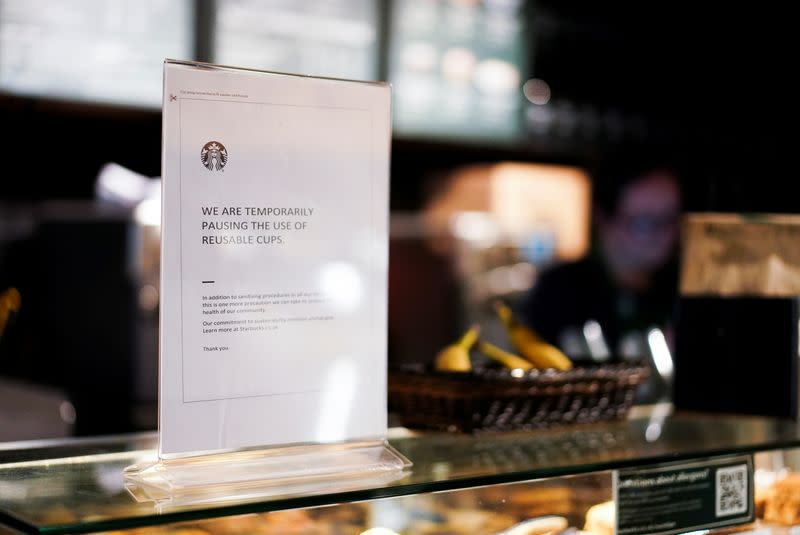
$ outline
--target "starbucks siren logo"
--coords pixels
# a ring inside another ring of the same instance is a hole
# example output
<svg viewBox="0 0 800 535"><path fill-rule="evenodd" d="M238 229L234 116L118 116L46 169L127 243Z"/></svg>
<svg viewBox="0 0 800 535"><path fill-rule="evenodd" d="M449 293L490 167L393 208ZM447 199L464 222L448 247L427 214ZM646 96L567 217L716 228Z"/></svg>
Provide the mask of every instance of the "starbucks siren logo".
<svg viewBox="0 0 800 535"><path fill-rule="evenodd" d="M217 141L208 141L203 147L200 155L202 164L210 171L221 171L227 163L228 159L228 154L224 145Z"/></svg>

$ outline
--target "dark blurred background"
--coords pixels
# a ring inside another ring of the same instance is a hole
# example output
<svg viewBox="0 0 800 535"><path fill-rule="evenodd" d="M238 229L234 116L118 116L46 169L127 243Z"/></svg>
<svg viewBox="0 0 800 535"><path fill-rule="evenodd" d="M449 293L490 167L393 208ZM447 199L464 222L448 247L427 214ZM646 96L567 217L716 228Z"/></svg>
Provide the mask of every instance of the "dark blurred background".
<svg viewBox="0 0 800 535"><path fill-rule="evenodd" d="M607 154L659 153L677 165L684 190L684 208L695 212L800 212L795 162L796 94L790 85L797 42L787 4L774 1L753 3L524 1L518 0L326 0L290 1L182 0L52 2L0 0L0 114L4 152L0 174L0 288L16 286L22 294L24 306L0 342L0 376L8 382L0 407L31 412L40 405L12 400L30 394L41 402L41 412L28 417L47 423L9 438L117 432L155 427L157 348L157 225L147 178L161 174L161 64L164 56L296 73L392 82L394 97L394 135L391 172L390 357L395 362L427 362L467 324L485 313L484 304L498 296L513 301L534 285L540 269L587 254L590 238L589 170ZM561 216L536 205L545 190L520 188L540 217L507 216L497 184L518 181L549 185L565 168L571 171Z"/></svg>

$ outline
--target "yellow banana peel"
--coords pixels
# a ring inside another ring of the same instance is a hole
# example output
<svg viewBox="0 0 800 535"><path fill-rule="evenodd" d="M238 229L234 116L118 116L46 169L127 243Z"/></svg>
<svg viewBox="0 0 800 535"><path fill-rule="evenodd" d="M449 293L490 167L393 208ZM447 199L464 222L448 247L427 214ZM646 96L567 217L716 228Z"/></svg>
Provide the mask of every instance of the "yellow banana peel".
<svg viewBox="0 0 800 535"><path fill-rule="evenodd" d="M550 344L528 337L524 331L514 332L511 338L512 343L524 357L531 361L536 367L545 369L552 368L562 371L570 370L573 366L571 360L561 351L556 347Z"/></svg>
<svg viewBox="0 0 800 535"><path fill-rule="evenodd" d="M21 305L21 296L19 292L16 288L11 287L0 293L0 334L1 336L4 332L12 312L18 311Z"/></svg>
<svg viewBox="0 0 800 535"><path fill-rule="evenodd" d="M466 372L470 371L472 367L469 355L470 350L477 340L480 328L474 324L462 337L459 341L445 348L437 355L434 366L437 371L445 371Z"/></svg>
<svg viewBox="0 0 800 535"><path fill-rule="evenodd" d="M8 288L0 294L0 303L7 305L10 311L17 311L21 304L21 295L17 289L13 287Z"/></svg>
<svg viewBox="0 0 800 535"><path fill-rule="evenodd" d="M477 345L478 350L489 358L498 362L509 369L520 369L527 371L534 367L530 362L495 345L481 340Z"/></svg>
<svg viewBox="0 0 800 535"><path fill-rule="evenodd" d="M563 371L571 369L573 365L570 359L556 347L548 343L534 331L516 320L510 308L500 301L494 303L495 309L505 328L511 342L520 355L532 363L538 368L552 368Z"/></svg>

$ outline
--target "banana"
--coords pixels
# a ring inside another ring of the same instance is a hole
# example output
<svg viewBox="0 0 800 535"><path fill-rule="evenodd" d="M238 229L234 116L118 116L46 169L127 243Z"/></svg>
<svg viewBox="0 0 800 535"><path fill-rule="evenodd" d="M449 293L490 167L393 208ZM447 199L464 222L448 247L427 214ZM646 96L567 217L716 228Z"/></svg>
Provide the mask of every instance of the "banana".
<svg viewBox="0 0 800 535"><path fill-rule="evenodd" d="M21 303L21 297L19 291L15 288L11 287L0 293L0 334L1 336L4 332L12 313L19 311Z"/></svg>
<svg viewBox="0 0 800 535"><path fill-rule="evenodd" d="M469 355L469 351L476 341L480 330L479 326L473 325L462 337L458 342L447 347L440 351L435 360L435 369L438 371L448 371L467 372L472 369L471 363Z"/></svg>
<svg viewBox="0 0 800 535"><path fill-rule="evenodd" d="M505 328L512 343L521 356L528 360L538 368L552 368L563 371L571 369L573 365L569 358L556 347L548 343L532 330L517 321L509 307L503 303L498 301L493 305Z"/></svg>
<svg viewBox="0 0 800 535"><path fill-rule="evenodd" d="M483 341L479 341L477 347L479 351L488 357L500 363L504 366L510 369L520 369L527 371L534 367L530 362L518 356L508 352L493 344Z"/></svg>

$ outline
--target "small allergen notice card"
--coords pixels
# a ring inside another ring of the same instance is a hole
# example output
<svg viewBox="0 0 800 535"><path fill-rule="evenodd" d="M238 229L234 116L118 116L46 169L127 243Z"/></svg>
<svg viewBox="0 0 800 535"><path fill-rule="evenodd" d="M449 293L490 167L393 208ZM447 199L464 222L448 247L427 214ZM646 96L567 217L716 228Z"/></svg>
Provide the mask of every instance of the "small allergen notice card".
<svg viewBox="0 0 800 535"><path fill-rule="evenodd" d="M167 60L164 74L160 382L160 456L166 458L253 447L382 438L386 431L386 351L390 89L386 84L345 81L259 72Z"/></svg>

